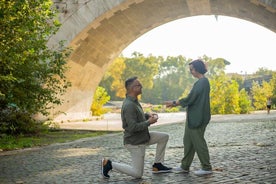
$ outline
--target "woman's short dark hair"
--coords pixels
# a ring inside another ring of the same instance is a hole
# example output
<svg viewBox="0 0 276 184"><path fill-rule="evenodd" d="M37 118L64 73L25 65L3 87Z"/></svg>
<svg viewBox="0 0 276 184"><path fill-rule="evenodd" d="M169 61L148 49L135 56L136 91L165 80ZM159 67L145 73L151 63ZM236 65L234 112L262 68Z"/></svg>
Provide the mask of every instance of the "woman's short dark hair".
<svg viewBox="0 0 276 184"><path fill-rule="evenodd" d="M195 60L189 63L189 65L192 65L195 70L196 71L200 73L200 74L204 74L208 71L207 70L206 66L202 60L198 59L196 60Z"/></svg>
<svg viewBox="0 0 276 184"><path fill-rule="evenodd" d="M137 79L139 78L135 76L135 77L128 78L125 82L125 87L127 90L129 86Z"/></svg>

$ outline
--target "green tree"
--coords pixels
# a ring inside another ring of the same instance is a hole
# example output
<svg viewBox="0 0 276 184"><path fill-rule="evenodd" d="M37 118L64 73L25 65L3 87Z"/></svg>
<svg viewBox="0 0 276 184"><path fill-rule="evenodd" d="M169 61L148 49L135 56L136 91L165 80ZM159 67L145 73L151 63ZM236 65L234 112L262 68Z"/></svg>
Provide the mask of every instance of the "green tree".
<svg viewBox="0 0 276 184"><path fill-rule="evenodd" d="M271 95L272 101L272 108L274 106L275 108L276 100L276 72L273 72L272 75L272 80L271 78L270 83L272 90L272 97Z"/></svg>
<svg viewBox="0 0 276 184"><path fill-rule="evenodd" d="M272 86L268 83L269 82L264 81L260 84L257 82L253 81L252 86L251 92L252 94L254 108L257 110L262 110L266 109L266 104L267 98L272 96L273 92Z"/></svg>
<svg viewBox="0 0 276 184"><path fill-rule="evenodd" d="M110 84L111 91L114 91L115 95L120 98L124 98L125 96L126 91L125 90L124 83L125 79L123 77L123 72L125 71L126 67L125 62L125 58L123 57L120 57L116 58L109 68L106 74L108 76L110 76L111 80L111 86Z"/></svg>
<svg viewBox="0 0 276 184"><path fill-rule="evenodd" d="M126 68L123 72L122 77L125 81L128 77L137 76L143 85L144 89L145 88L151 89L153 86L153 79L158 73L159 58L154 56L150 56L146 57L141 54L137 52L134 52L131 58L126 58L125 60L125 64Z"/></svg>
<svg viewBox="0 0 276 184"><path fill-rule="evenodd" d="M214 114L232 114L247 113L250 108L250 102L249 97L246 93L244 89L243 89L239 91L239 86L237 82L238 81L233 80L229 77L223 73L219 74L221 75L216 76L212 76L210 80L211 89L210 93L211 103L211 113Z"/></svg>
<svg viewBox="0 0 276 184"><path fill-rule="evenodd" d="M160 59L159 66L159 71L158 75L154 77L154 86L152 90L151 95L146 95L146 94L150 94L146 91L145 90L145 96L144 94L143 99L147 99L147 101L150 101L155 103L159 103L159 104L166 100L171 99L176 99L180 97L185 89L191 89L192 85L193 84L195 80L190 74L189 68L188 65L191 60L185 58L185 57L181 56L173 57L174 56L170 56L165 59Z"/></svg>
<svg viewBox="0 0 276 184"><path fill-rule="evenodd" d="M272 75L273 71L262 67L257 69L259 70L257 71L252 75L259 76Z"/></svg>
<svg viewBox="0 0 276 184"><path fill-rule="evenodd" d="M206 56L203 56L204 60L207 64L208 68L208 76L216 76L222 74L220 73L225 73L224 70L225 72L225 67L228 65L230 65L230 62L222 58L219 58L213 59Z"/></svg>
<svg viewBox="0 0 276 184"><path fill-rule="evenodd" d="M241 114L245 114L249 113L252 109L251 105L251 101L249 97L249 96L244 88L240 90L239 101L240 112Z"/></svg>
<svg viewBox="0 0 276 184"><path fill-rule="evenodd" d="M239 95L240 97L239 91L239 87L238 83L234 80L229 79L228 83L227 84L227 88L225 94L225 101L226 105L225 112L227 114L239 114L241 110L239 104Z"/></svg>
<svg viewBox="0 0 276 184"><path fill-rule="evenodd" d="M110 96L107 94L106 90L102 87L97 87L96 91L93 97L93 101L91 107L92 115L95 116L99 116L107 112L107 110L102 106L105 104L110 100Z"/></svg>
<svg viewBox="0 0 276 184"><path fill-rule="evenodd" d="M225 102L225 96L226 86L227 82L226 77L224 74L222 74L218 76L213 76L210 80L210 97L211 113L214 114L225 114L226 103Z"/></svg>
<svg viewBox="0 0 276 184"><path fill-rule="evenodd" d="M16 0L0 0L0 25L1 29L0 36L0 102L1 106L0 109L2 114L7 109L12 109L11 106L16 107L16 112L23 112L29 114L41 113L47 115L51 107L62 103L60 97L70 85L64 74L66 70L66 60L70 51L63 47L62 42L57 50L47 48L47 43L50 36L56 32L60 26L56 18L56 13L53 9L51 0L22 1Z"/></svg>
<svg viewBox="0 0 276 184"><path fill-rule="evenodd" d="M190 73L189 68L189 62L193 61L180 55L176 57L170 56L166 58L149 56L145 57L141 54L134 52L131 58L124 58L121 60L116 60L110 71L105 76L109 75L113 77L105 77L104 83L102 80L101 84L108 84L112 83L112 86L122 89L123 82L127 77L135 75L139 77L143 84L143 94L142 101L146 103L159 104L163 103L163 101L170 99L175 99L186 96L192 87L192 86L196 80ZM226 66L231 63L221 58L213 59L203 55L203 59L207 62L209 72L206 74L210 80L211 86L211 106L213 114L230 114L248 113L251 108L249 96L242 88L243 79L238 75L233 77L227 76L224 71ZM156 73L156 64L158 68ZM153 70L151 70L153 65Z"/></svg>
<svg viewBox="0 0 276 184"><path fill-rule="evenodd" d="M231 79L236 81L236 83L237 81L239 85L239 89L240 91L243 87L244 80L242 76L243 75L237 74L236 73L231 75Z"/></svg>

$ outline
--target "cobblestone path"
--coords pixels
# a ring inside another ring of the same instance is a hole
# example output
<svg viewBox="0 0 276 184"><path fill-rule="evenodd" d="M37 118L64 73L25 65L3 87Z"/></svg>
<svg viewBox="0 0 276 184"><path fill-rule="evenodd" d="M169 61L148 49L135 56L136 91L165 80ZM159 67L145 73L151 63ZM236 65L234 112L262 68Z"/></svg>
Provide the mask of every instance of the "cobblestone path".
<svg viewBox="0 0 276 184"><path fill-rule="evenodd" d="M145 171L144 177L138 180L123 174L113 171L110 173L111 177L108 181L101 178L100 171L100 158L107 157L113 160L129 163L130 159L129 154L123 147L122 142L122 133L120 133L94 138L89 138L63 144L58 144L29 150L8 152L0 154L0 184L18 183L35 184L69 184L73 183L82 184L114 183L119 184L158 184L162 183L166 184L187 183L276 183L276 120L250 120L250 122L211 122L207 128L206 133L206 139L209 146L211 161L214 171L212 175L204 177L195 176L192 172L200 168L199 162L196 156L189 174L178 174L174 173L160 174L151 174L151 165L154 160L155 150L154 146L148 148L146 154ZM178 166L183 154L183 143L184 123L176 123L152 127L151 130L157 131L162 131L170 134L170 138L167 148L165 159L166 165L173 167Z"/></svg>

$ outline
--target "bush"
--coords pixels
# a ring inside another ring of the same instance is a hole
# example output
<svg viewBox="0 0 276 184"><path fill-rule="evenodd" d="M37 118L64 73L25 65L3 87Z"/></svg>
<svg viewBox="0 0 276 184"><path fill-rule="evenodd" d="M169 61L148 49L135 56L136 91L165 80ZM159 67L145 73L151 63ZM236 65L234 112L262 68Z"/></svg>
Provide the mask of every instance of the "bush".
<svg viewBox="0 0 276 184"><path fill-rule="evenodd" d="M168 113L173 112L179 112L180 110L180 108L178 107L174 107L170 108L166 108L165 111L166 112Z"/></svg>
<svg viewBox="0 0 276 184"><path fill-rule="evenodd" d="M145 112L150 112L163 113L178 112L179 112L181 107L166 108L162 105L154 105L154 106L147 108L145 108Z"/></svg>
<svg viewBox="0 0 276 184"><path fill-rule="evenodd" d="M104 88L99 86L100 87L97 87L96 91L93 97L93 101L90 109L92 111L92 115L95 116L99 116L104 114L109 111L107 110L109 109L103 108L103 105L109 101L110 100L110 96L109 96Z"/></svg>
<svg viewBox="0 0 276 184"><path fill-rule="evenodd" d="M45 125L41 122L37 122L37 121L33 119L29 113L20 111L16 109L10 108L8 108L0 111L0 134L14 135L25 134L37 134L42 131L44 131L48 129L47 125Z"/></svg>

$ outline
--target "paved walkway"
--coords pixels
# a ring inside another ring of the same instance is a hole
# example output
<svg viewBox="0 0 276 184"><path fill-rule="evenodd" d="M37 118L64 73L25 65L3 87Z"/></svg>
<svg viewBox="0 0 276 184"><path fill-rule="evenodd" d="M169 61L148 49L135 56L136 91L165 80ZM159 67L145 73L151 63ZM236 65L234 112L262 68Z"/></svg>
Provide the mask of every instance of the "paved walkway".
<svg viewBox="0 0 276 184"><path fill-rule="evenodd" d="M71 122L65 121L61 122L57 122L56 125L63 129L72 129L93 130L122 131L122 123L120 114L116 113L111 113L109 114L105 114L103 119L99 120L89 121L75 121ZM156 126L178 122L184 122L186 113L185 115L184 111L179 113L160 113L158 114L159 118L157 123L151 126Z"/></svg>
<svg viewBox="0 0 276 184"><path fill-rule="evenodd" d="M102 130L115 131L119 131L123 130L122 127L121 117L120 114L109 113L111 114L106 114L104 115L104 119L91 121L75 121L71 122L65 121L56 123L60 128L65 129L72 129L95 130ZM219 122L223 121L224 122L229 121L229 122L233 121L240 122L246 120L263 120L276 119L276 111L272 111L268 116L265 111L257 111L250 114L232 115L213 115L211 121L214 122ZM184 112L180 112L176 113L160 113L158 114L159 118L157 123L151 126L156 126L173 123L178 122L184 122L186 117L186 113Z"/></svg>
<svg viewBox="0 0 276 184"><path fill-rule="evenodd" d="M24 183L29 184L67 184L71 183L84 184L112 183L121 184L156 184L163 183L167 184L184 183L276 183L276 111L273 111L269 116L263 112L243 116L241 115L214 116L206 131L206 139L209 145L211 160L214 171L212 175L204 177L197 177L192 172L200 168L198 159L196 157L193 163L190 174L178 174L174 173L160 174L151 174L151 165L154 160L155 150L154 146L148 148L146 154L144 179L136 180L126 175L113 171L109 180L104 180L100 175L100 158L107 157L117 161L128 163L130 161L128 152L123 148L122 141L122 133L118 133L94 138L87 138L72 142L47 146L39 148L16 151L4 152L0 153L0 184ZM169 133L170 137L166 153L166 165L173 166L178 166L183 154L183 146L182 141L184 129L184 123L173 123L151 127L151 130L161 131Z"/></svg>

